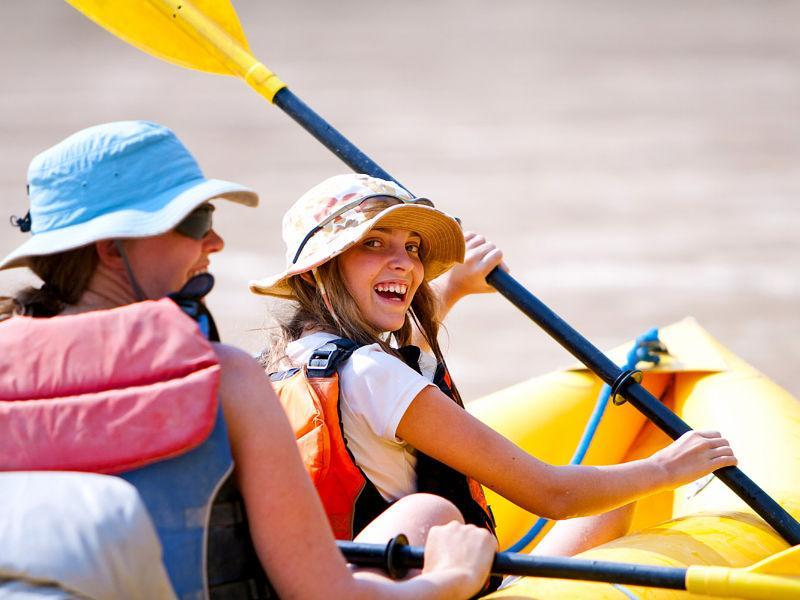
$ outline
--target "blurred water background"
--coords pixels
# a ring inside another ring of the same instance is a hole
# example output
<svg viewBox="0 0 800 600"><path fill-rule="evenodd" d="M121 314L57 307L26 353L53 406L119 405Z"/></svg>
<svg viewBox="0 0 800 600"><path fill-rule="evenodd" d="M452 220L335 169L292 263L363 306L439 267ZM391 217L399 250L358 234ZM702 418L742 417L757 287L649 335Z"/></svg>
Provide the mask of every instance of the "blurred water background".
<svg viewBox="0 0 800 600"><path fill-rule="evenodd" d="M800 2L723 0L687 2L476 0L378 2L363 0L236 0L236 5L254 53L302 98L411 189L461 217L466 227L485 233L505 250L513 275L600 348L615 346L650 328L691 315L723 343L798 396L800 352L800 86ZM246 291L246 280L278 271L284 263L279 224L283 211L308 187L346 168L295 124L237 80L185 70L146 56L97 27L62 1L28 0L3 3L4 36L0 37L0 253L5 254L24 239L5 219L26 212L25 172L31 156L84 126L119 119L150 119L172 127L189 146L208 175L248 184L262 193L263 205L255 210L229 205L215 214L228 248L211 263L219 281L210 301L226 340L256 352L263 343L267 303ZM465 398L470 399L573 362L572 358L501 297L496 295L467 298L448 318L448 359ZM29 279L23 272L2 272L0 290L6 293Z"/></svg>

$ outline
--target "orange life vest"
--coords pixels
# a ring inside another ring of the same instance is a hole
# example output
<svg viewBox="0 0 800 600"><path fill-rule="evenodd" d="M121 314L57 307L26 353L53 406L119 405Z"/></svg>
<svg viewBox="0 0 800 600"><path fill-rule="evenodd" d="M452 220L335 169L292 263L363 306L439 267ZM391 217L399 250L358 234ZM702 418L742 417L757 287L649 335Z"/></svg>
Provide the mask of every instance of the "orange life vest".
<svg viewBox="0 0 800 600"><path fill-rule="evenodd" d="M295 432L298 446L307 470L321 498L336 539L349 540L388 507L390 503L386 501L356 463L344 437L339 406L339 390L338 369L358 347L353 341L337 338L314 351L304 367L272 374L273 384ZM450 500L461 510L466 522L485 527L494 533L494 520L479 483L417 450L417 467L418 491L437 494ZM441 375L433 381L452 399L449 375L442 369ZM405 361L417 371L419 351L414 347L416 357Z"/></svg>

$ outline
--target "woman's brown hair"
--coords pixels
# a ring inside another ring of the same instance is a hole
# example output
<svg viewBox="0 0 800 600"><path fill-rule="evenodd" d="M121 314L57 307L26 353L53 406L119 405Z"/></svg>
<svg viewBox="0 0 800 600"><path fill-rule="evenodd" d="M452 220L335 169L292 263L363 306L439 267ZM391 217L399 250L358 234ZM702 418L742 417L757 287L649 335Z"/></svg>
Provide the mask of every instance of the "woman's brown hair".
<svg viewBox="0 0 800 600"><path fill-rule="evenodd" d="M15 315L22 315L36 317L50 317L58 315L66 306L77 303L83 293L86 289L98 263L98 255L94 244L56 254L29 257L26 265L42 280L43 285L38 288L32 286L25 288L12 297L0 297L0 322Z"/></svg>

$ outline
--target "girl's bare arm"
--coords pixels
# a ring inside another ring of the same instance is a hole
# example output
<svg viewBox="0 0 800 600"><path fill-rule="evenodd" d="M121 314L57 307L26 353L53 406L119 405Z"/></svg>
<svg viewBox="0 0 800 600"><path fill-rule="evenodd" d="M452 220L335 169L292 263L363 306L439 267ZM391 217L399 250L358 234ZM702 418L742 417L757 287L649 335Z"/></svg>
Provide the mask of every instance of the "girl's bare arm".
<svg viewBox="0 0 800 600"><path fill-rule="evenodd" d="M514 503L538 515L554 519L562 519L593 514L613 509L650 494L690 482L716 469L737 464L727 441L716 432L691 432L649 458L610 466L552 466L526 453L510 441L473 417L433 386L428 386L418 394L405 413L397 429L398 436L423 452L474 478Z"/></svg>

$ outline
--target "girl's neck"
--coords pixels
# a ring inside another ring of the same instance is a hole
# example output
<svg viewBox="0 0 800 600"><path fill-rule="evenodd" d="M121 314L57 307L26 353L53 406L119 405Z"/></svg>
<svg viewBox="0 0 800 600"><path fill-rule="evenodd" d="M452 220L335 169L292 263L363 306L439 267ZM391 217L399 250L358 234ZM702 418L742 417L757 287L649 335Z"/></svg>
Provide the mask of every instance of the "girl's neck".
<svg viewBox="0 0 800 600"><path fill-rule="evenodd" d="M340 335L338 332L330 328L326 328L325 326L314 324L316 325L308 325L304 327L300 336L301 338L318 333L325 333L333 335ZM391 332L385 332L380 334L379 339L387 343L391 337Z"/></svg>
<svg viewBox="0 0 800 600"><path fill-rule="evenodd" d="M300 338L303 338L314 334L323 333L337 336L341 335L338 332L332 329L316 325L311 326L306 326L301 333Z"/></svg>
<svg viewBox="0 0 800 600"><path fill-rule="evenodd" d="M76 304L68 306L62 311L61 315L78 314L98 310L105 310L137 302L126 275L112 270L100 264L93 274L89 284Z"/></svg>

